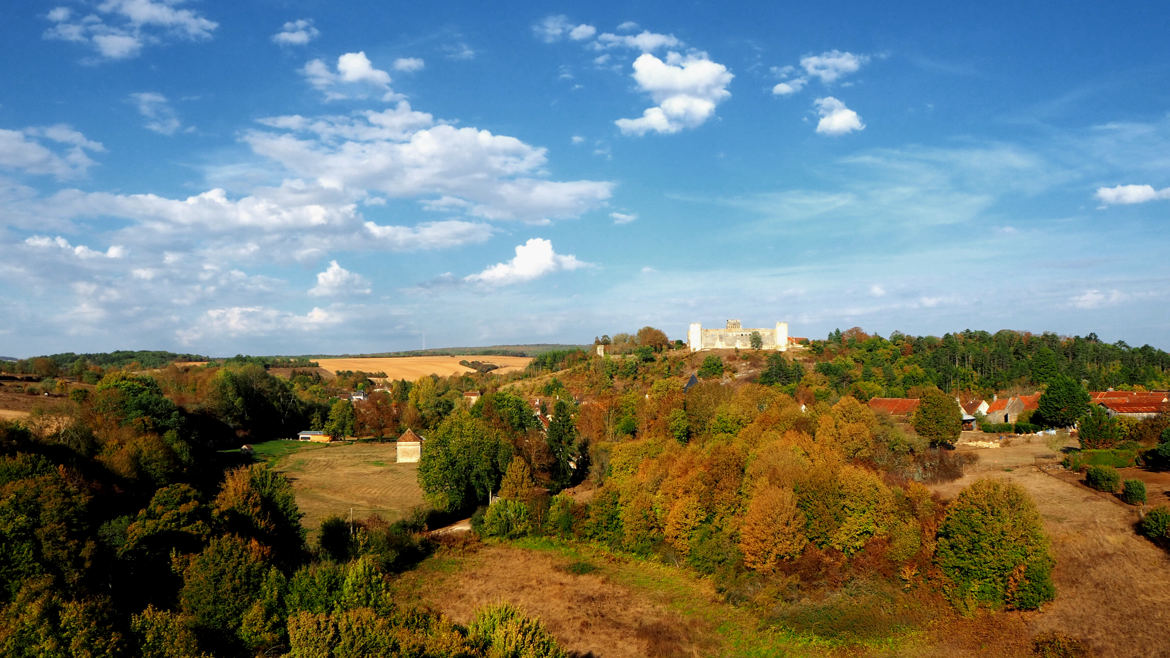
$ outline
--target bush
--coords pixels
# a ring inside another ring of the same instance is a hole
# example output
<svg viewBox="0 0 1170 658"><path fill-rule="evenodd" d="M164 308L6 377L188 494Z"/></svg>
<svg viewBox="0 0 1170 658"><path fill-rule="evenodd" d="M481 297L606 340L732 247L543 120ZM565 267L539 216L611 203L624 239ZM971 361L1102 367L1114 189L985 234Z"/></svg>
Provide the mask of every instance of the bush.
<svg viewBox="0 0 1170 658"><path fill-rule="evenodd" d="M964 489L949 507L938 531L936 562L949 581L946 592L954 605L967 612L980 605L998 608L1005 606L1020 609L1033 609L1056 596L1051 580L1052 561L1047 539L1043 532L1039 513L1029 495L1019 485L984 478Z"/></svg>
<svg viewBox="0 0 1170 658"><path fill-rule="evenodd" d="M1014 424L1013 430L1015 434L1031 434L1039 432L1042 428L1036 424L1024 422L1018 422Z"/></svg>
<svg viewBox="0 0 1170 658"><path fill-rule="evenodd" d="M1112 493L1116 491L1120 483L1120 475L1114 467L1093 465L1086 470L1085 477L1085 481L1086 485L1097 490Z"/></svg>
<svg viewBox="0 0 1170 658"><path fill-rule="evenodd" d="M539 621L525 617L508 602L480 610L476 617L468 627L469 638L473 645L484 648L484 655L505 658L563 658L566 654Z"/></svg>
<svg viewBox="0 0 1170 658"><path fill-rule="evenodd" d="M1015 427L1009 423L987 423L985 422L980 424L981 431L985 433L996 434L1014 433Z"/></svg>
<svg viewBox="0 0 1170 658"><path fill-rule="evenodd" d="M486 536L495 536L509 538L519 537L528 534L532 529L532 523L530 517L530 511L527 504L518 500L506 499L499 499L489 506L484 516L480 532Z"/></svg>
<svg viewBox="0 0 1170 658"><path fill-rule="evenodd" d="M1093 450L1082 450L1071 453L1064 458L1063 463L1065 468L1076 471L1094 465L1122 468L1133 466L1137 459L1137 451L1122 449L1095 449Z"/></svg>
<svg viewBox="0 0 1170 658"><path fill-rule="evenodd" d="M724 365L722 359L716 355L709 355L703 361L697 373L699 377L705 379L721 377L724 371Z"/></svg>
<svg viewBox="0 0 1170 658"><path fill-rule="evenodd" d="M1137 479L1128 479L1123 482L1122 498L1126 503L1135 505L1138 504L1144 504L1147 500L1147 490L1144 482Z"/></svg>
<svg viewBox="0 0 1170 658"><path fill-rule="evenodd" d="M1170 529L1170 508L1161 505L1149 510L1144 517L1138 524L1138 529L1139 533L1151 539L1161 539L1166 537L1168 529Z"/></svg>

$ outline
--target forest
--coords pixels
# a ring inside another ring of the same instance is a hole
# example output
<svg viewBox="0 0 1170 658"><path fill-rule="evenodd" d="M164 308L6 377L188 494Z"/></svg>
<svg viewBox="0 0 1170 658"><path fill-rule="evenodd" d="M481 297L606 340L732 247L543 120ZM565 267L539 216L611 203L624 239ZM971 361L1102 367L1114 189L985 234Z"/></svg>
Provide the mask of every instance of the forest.
<svg viewBox="0 0 1170 658"><path fill-rule="evenodd" d="M427 532L440 519L470 515L476 534L490 541L538 536L676 566L709 579L725 602L758 610L767 623L821 637L843 629L773 611L778 601L849 596L869 624L890 631L925 624L940 605L964 615L979 610L1035 609L1054 597L1050 547L1028 494L1008 483L979 480L948 504L925 486L960 476L964 459L906 424L868 409L868 397L1030 391L1069 381L1079 388L1170 388L1170 356L1160 350L1043 334L967 332L936 338L895 335L886 340L852 328L784 355L750 350L692 354L651 331L625 335L628 348L613 357L572 349L544 352L523 372L502 376L482 373L391 382L362 402L350 402L348 391L376 389L369 373L345 373L329 381L307 368L280 378L249 357L193 366L180 354L146 372L142 357L82 355L50 360L56 371L35 357L10 370L55 380L55 405L20 422L0 422L0 580L0 647L11 656L119 656L276 655L565 656L546 628L505 603L480 610L471 624L459 625L434 610L394 598L391 583L440 547ZM433 509L401 522L327 520L308 538L287 477L235 450L241 444L288 438L306 427L326 427L341 438L392 439L407 427L426 437L418 478ZM1124 430L1136 437L1161 436L1170 423L1165 414ZM470 408L461 401L468 390L483 393Z"/></svg>

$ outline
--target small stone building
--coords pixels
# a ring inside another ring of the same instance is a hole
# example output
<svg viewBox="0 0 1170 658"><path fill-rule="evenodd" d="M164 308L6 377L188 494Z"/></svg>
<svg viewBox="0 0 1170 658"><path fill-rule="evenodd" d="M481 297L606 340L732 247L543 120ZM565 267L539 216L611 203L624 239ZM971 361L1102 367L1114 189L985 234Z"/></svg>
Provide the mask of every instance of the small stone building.
<svg viewBox="0 0 1170 658"><path fill-rule="evenodd" d="M397 440L396 449L396 461L399 463L417 463L421 455L422 438L408 428Z"/></svg>

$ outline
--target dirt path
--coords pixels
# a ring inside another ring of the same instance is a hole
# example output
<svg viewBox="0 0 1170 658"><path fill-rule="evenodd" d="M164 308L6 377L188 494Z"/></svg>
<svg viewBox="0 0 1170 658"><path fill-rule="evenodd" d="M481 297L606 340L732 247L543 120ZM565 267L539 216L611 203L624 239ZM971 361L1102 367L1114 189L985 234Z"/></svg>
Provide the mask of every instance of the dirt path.
<svg viewBox="0 0 1170 658"><path fill-rule="evenodd" d="M1043 518L1056 562L1054 577L1058 597L1039 612L1023 616L1033 633L1056 632L1086 640L1100 656L1164 655L1170 648L1164 630L1170 621L1170 556L1135 533L1133 525L1138 521L1138 511L1115 498L1078 485L1076 476L1059 468L1059 456L1039 438L998 449L972 449L979 459L960 480L935 487L947 499L978 478L991 477L1015 482L1030 492Z"/></svg>

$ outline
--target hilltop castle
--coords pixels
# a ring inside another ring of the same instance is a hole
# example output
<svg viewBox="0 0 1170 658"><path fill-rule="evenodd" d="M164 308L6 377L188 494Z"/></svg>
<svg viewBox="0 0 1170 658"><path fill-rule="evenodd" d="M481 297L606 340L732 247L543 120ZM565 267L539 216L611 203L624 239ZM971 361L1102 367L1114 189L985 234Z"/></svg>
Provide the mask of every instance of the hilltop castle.
<svg viewBox="0 0 1170 658"><path fill-rule="evenodd" d="M703 329L700 323L691 323L688 332L688 344L691 352L695 352L708 349L729 349L733 348L750 349L752 333L758 333L762 341L762 349L767 350L787 351L789 345L788 322L777 322L774 329L758 328L742 328L740 320L728 320L724 329Z"/></svg>

